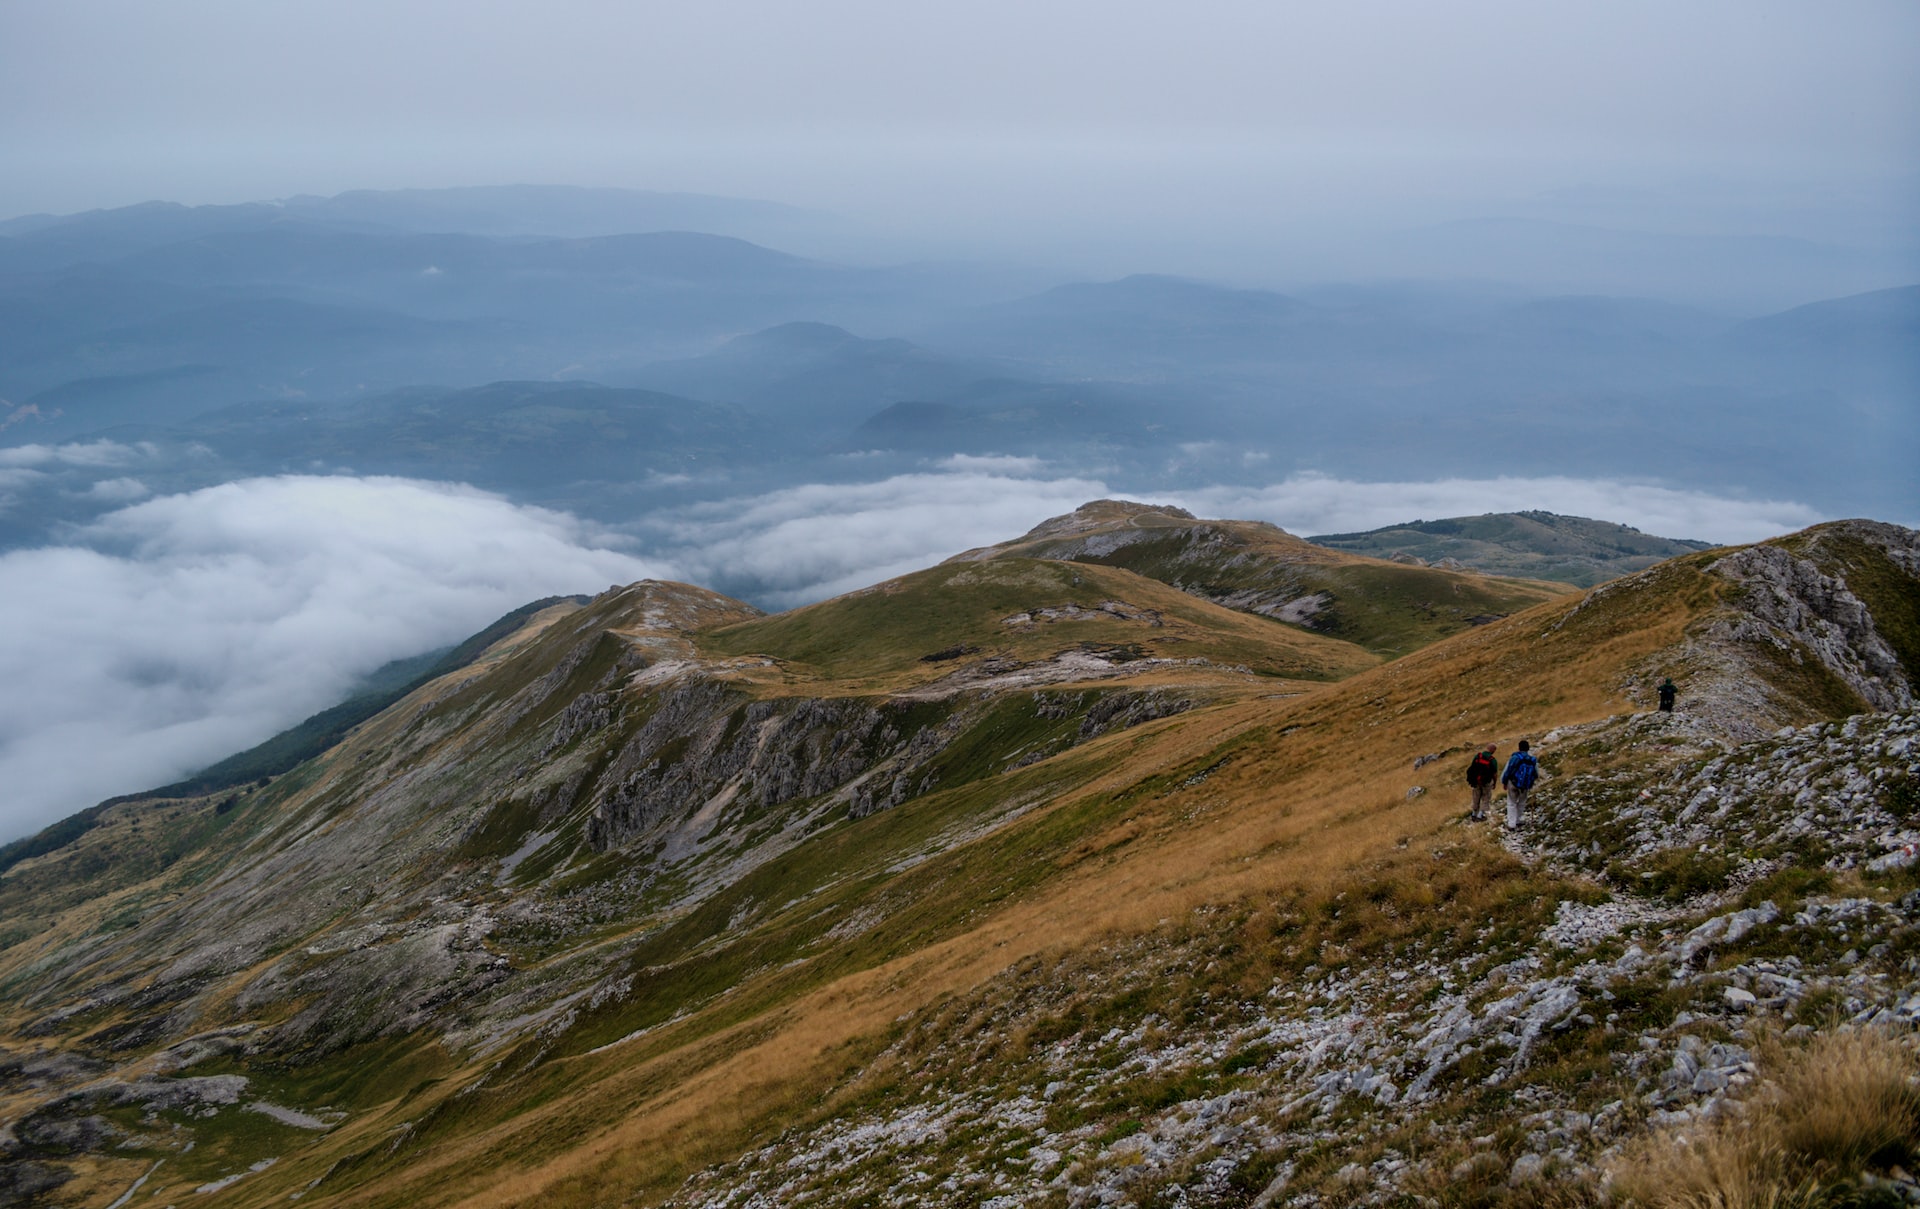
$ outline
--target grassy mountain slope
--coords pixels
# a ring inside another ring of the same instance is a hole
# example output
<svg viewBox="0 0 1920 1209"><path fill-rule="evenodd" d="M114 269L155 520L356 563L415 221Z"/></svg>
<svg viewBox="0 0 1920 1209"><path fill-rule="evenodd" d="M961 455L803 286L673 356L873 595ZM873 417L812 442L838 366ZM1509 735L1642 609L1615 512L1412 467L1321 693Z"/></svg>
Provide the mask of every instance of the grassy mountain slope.
<svg viewBox="0 0 1920 1209"><path fill-rule="evenodd" d="M842 597L713 633L703 641L708 649L731 654L762 652L800 666L812 677L895 691L983 663L1041 661L1071 649L1123 663L1193 661L1254 670L1257 674L1319 680L1340 678L1375 662L1352 644L1267 623L1190 596L1128 570L1010 557L983 563L948 563Z"/></svg>
<svg viewBox="0 0 1920 1209"><path fill-rule="evenodd" d="M1710 543L1650 536L1625 525L1536 511L1419 521L1363 532L1308 537L1313 544L1378 558L1401 558L1488 572L1570 583L1585 587L1692 551L1710 548Z"/></svg>
<svg viewBox="0 0 1920 1209"><path fill-rule="evenodd" d="M1248 611L1345 640L1388 658L1400 655L1444 637L1540 603L1567 590L1562 584L1496 578L1465 572L1400 564L1326 550L1265 523L1198 520L1181 509L1107 500L1086 504L1071 514L1046 521L1018 540L963 553L953 561L978 561L1009 556L1058 559L1123 567L1229 608Z"/></svg>
<svg viewBox="0 0 1920 1209"><path fill-rule="evenodd" d="M1192 683L1159 666L1135 682L1123 661L1047 686L941 681L919 658L991 629L1014 586L1141 585L1124 571L1080 565L954 563L893 584L904 618L891 631L881 589L833 603L840 624L872 628L878 660L835 638L828 610L799 626L683 585L638 584L551 619L362 725L338 747L221 814L210 801L129 805L74 846L9 871L5 918L32 921L0 949L0 1119L12 1123L11 1168L70 1174L54 1200L105 1203L134 1182L172 1201L232 1176L206 1204L458 1205L761 1202L1075 1203L1090 1198L1239 1205L1277 1186L1347 1202L1386 1187L1492 1205L1513 1186L1588 1162L1585 1138L1633 1136L1657 1123L1647 1060L1740 1043L1728 974L1702 959L1680 980L1624 961L1622 941L1560 953L1541 931L1613 899L1657 949L1753 888L1804 914L1832 890L1890 912L1915 880L1839 850L1823 887L1810 850L1721 827L1701 839L1727 848L1717 884L1679 816L1701 771L1732 787L1736 756L1771 768L1779 726L1913 704L1900 623L1883 635L1873 605L1913 586L1920 534L1848 523L1741 551L1696 554L1462 633L1392 662L1319 686L1200 666ZM1582 861L1618 856L1619 880L1461 828L1454 780L1468 748L1525 734L1540 741L1548 812L1593 798L1595 822L1577 824ZM141 835L184 850L167 869L99 874L90 892L41 905L70 864ZM1857 921L1854 934L1890 937L1835 994L1897 995L1910 940ZM1865 802L1905 772L1892 724L1811 732L1821 744L1880 743ZM1647 849L1609 825L1642 800L1672 814L1685 847ZM1110 615L1037 626L1010 662L1083 650L1072 626L1135 626ZM1643 716L1645 687L1671 669L1683 683L1679 714ZM1726 953L1749 965L1793 940L1770 922ZM1424 1086L1426 1031L1447 1037L1456 1007L1470 1024ZM929 607L956 594L951 637Z"/></svg>

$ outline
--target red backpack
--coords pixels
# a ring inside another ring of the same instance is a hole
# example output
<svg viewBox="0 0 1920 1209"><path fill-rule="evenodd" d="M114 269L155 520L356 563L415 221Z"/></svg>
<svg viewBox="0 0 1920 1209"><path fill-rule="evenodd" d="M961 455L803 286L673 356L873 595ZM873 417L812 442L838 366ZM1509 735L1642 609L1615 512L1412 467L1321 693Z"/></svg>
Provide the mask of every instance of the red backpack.
<svg viewBox="0 0 1920 1209"><path fill-rule="evenodd" d="M1491 784L1497 772L1497 766L1492 756L1483 750L1476 754L1470 764L1467 774L1468 785Z"/></svg>

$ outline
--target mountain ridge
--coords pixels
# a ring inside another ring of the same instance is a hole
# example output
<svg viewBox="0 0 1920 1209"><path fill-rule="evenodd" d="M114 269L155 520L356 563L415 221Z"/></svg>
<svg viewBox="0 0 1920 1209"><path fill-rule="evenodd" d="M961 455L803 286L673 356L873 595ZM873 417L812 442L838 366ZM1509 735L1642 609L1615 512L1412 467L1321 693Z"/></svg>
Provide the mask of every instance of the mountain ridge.
<svg viewBox="0 0 1920 1209"><path fill-rule="evenodd" d="M1585 1196L1609 1146L1727 1093L1698 1070L1734 1071L1749 1013L1815 1011L1813 963L1864 1010L1893 1012L1911 992L1913 866L1868 868L1917 757L1907 734L1920 635L1907 613L1920 577L1920 533L1840 521L1756 546L1693 553L1318 683L1121 657L1111 633L1153 632L1150 618L1097 607L1156 590L1229 632L1337 642L1208 604L1120 567L1008 555L945 564L814 610L856 659L830 658L751 608L690 585L640 583L565 605L353 730L339 746L217 812L215 801L124 804L74 845L0 874L0 1115L11 1127L1 1168L67 1203L106 1202L139 1177L174 1198L217 1182L219 1203L262 1204L296 1193L359 1205L715 1203L734 1195L945 1199L940 1182L1029 1199L1309 1195L1345 1202L1437 1185L1484 1149L1496 1167L1453 1177L1489 1191L1540 1179ZM1548 776L1537 795L1553 856L1464 827L1449 784L1472 747L1534 736ZM1845 793L1827 856L1796 848L1791 818L1757 787L1729 800L1753 838L1702 817L1696 773L1735 788L1810 743ZM970 660L1039 664L1093 654L1074 680L912 695ZM1779 946L1817 933L1793 992L1774 992ZM856 605L889 599L917 620L896 636L874 630ZM1832 918L1889 947L1844 966ZM1683 684L1678 713L1652 711L1650 687L1669 671ZM1084 534L1137 507L1117 503L1064 526ZM1515 1099L1548 1123L1505 1129ZM1006 624L1001 592L1017 593L1029 621ZM1681 957L1677 927L1714 932ZM1651 838L1612 825L1641 810Z"/></svg>
<svg viewBox="0 0 1920 1209"><path fill-rule="evenodd" d="M1394 657L1476 624L1483 624L1568 591L1568 585L1483 576L1462 570L1410 566L1319 546L1265 522L1201 521L1183 509L1103 499L1044 522L1019 539L961 553L948 561L982 561L1014 554L1124 566L1224 606L1350 640L1382 655Z"/></svg>
<svg viewBox="0 0 1920 1209"><path fill-rule="evenodd" d="M1362 532L1317 535L1306 539L1314 544L1382 557L1406 559L1418 565L1460 566L1494 573L1562 581L1584 587L1693 551L1711 548L1713 543L1649 536L1627 525L1537 511L1529 511L1415 521Z"/></svg>

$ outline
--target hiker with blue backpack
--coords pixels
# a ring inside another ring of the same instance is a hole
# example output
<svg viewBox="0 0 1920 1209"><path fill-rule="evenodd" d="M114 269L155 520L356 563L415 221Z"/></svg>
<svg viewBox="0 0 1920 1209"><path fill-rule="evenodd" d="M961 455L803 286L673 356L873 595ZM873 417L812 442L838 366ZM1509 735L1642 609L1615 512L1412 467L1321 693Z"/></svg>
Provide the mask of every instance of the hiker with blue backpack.
<svg viewBox="0 0 1920 1209"><path fill-rule="evenodd" d="M1538 764L1529 749L1528 740L1519 740L1517 750L1510 758L1501 777L1501 783L1507 790L1507 827L1511 830L1521 827L1521 817L1528 795L1538 778Z"/></svg>

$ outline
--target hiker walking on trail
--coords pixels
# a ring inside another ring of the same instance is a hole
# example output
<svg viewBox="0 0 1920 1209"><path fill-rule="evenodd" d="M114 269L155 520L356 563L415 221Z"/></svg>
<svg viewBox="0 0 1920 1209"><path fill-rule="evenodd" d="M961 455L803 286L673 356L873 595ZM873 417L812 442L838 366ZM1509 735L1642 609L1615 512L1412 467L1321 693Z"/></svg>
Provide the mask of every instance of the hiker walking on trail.
<svg viewBox="0 0 1920 1209"><path fill-rule="evenodd" d="M1518 742L1518 750L1511 756L1501 777L1501 783L1507 790L1507 826L1510 830L1519 828L1527 798L1538 777L1538 766L1526 739Z"/></svg>
<svg viewBox="0 0 1920 1209"><path fill-rule="evenodd" d="M1466 773L1466 780L1471 789L1470 820L1484 821L1499 767L1497 762L1494 745L1489 744L1473 756Z"/></svg>
<svg viewBox="0 0 1920 1209"><path fill-rule="evenodd" d="M1669 676L1668 676L1658 688L1659 711L1672 713L1677 695L1677 687Z"/></svg>

